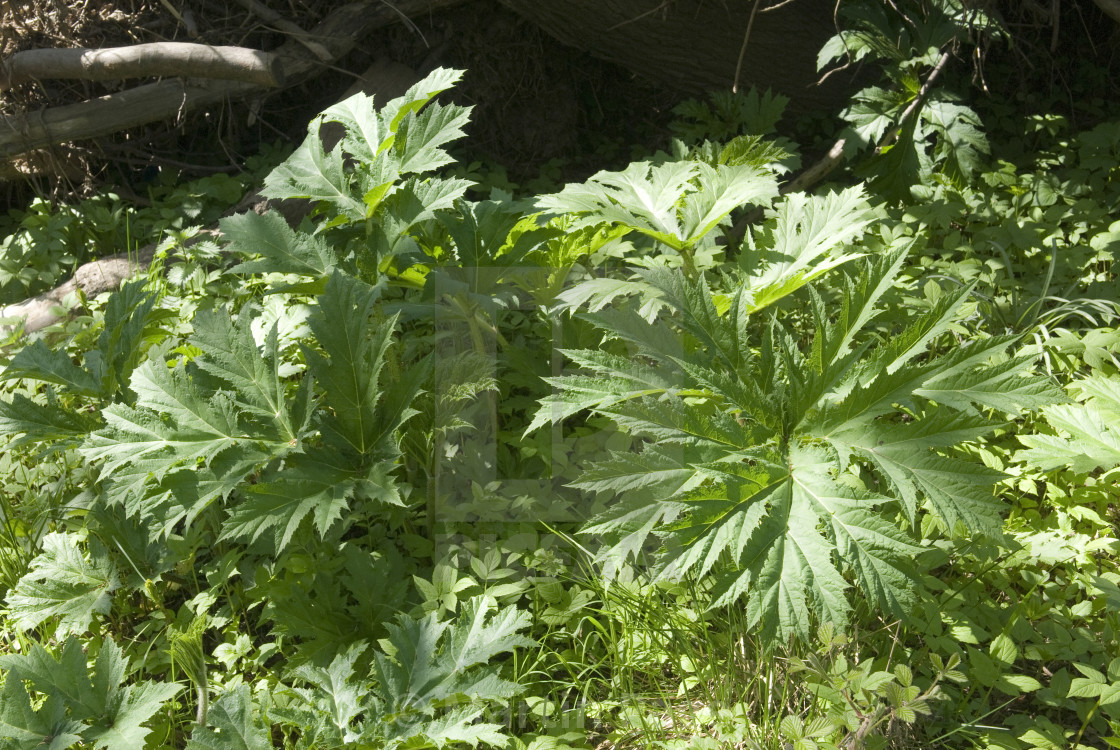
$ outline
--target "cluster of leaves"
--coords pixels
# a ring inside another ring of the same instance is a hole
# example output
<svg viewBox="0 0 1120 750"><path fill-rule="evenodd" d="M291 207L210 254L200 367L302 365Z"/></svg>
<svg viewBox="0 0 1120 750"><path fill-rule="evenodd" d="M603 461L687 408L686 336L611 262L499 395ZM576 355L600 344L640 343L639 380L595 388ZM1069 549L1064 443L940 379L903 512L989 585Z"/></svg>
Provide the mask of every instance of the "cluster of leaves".
<svg viewBox="0 0 1120 750"><path fill-rule="evenodd" d="M1114 352L1114 188L1107 161L1120 151L1114 124L1056 141L1027 167L992 158L977 115L933 83L947 50L989 22L977 10L946 1L896 4L901 19L867 3L821 58L878 56L889 84L860 92L847 112L850 138L869 147L851 173L868 181L781 195L777 179L798 163L797 144L773 135L784 101L767 94L684 103L672 150L522 202L498 190L474 202L444 147L462 134L469 110L433 101L461 75L442 68L382 107L360 93L317 117L304 143L264 180L266 197L311 200L315 210L295 227L275 212L223 218L221 243L196 243L164 278L132 283L91 306L92 316L26 344L4 364L0 424L9 436L0 457L23 473L0 493L0 585L5 588L0 746L258 748L513 746L538 749L634 743L678 747L883 747L909 730L924 747L966 739L976 747L1087 747L1117 741L1120 573L1112 479L1120 459L1120 389ZM329 122L343 127L339 145L326 151L319 130ZM759 215L740 241L732 219Z"/></svg>
<svg viewBox="0 0 1120 750"><path fill-rule="evenodd" d="M200 227L212 223L224 211L237 203L259 172L276 159L256 158L256 169L238 178L221 173L180 185L154 184L149 191L154 204L149 207L136 207L116 194L103 193L73 205L59 205L37 198L26 209L10 211L0 222L0 303L16 302L55 286L79 265L87 261L109 255L135 252L149 243L176 243L188 237Z"/></svg>

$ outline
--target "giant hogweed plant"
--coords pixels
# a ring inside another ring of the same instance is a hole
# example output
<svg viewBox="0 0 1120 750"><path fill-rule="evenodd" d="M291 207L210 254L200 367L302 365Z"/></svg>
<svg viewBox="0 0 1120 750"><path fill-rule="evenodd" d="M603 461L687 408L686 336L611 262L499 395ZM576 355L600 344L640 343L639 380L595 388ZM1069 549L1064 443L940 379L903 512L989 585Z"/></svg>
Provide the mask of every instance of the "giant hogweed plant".
<svg viewBox="0 0 1120 750"><path fill-rule="evenodd" d="M79 362L38 342L16 354L3 376L39 384L39 396L19 395L0 406L2 425L35 449L74 448L101 471L80 512L44 538L42 551L6 599L15 628L78 635L99 629L128 605L122 595L140 590L155 608L140 633L175 616L167 608L175 566L201 564L201 578L223 582L234 569L262 576L245 601L262 610L276 640L304 636L296 662L330 664L330 671L294 671L283 678L294 686L272 720L291 723L299 747L322 747L322 732L337 734L329 743L425 746L501 741L495 725L476 722L487 702L508 700L519 689L479 664L530 641L516 634L528 621L510 608L488 618L493 602L473 602L453 628L433 617L388 628L388 651L375 657L376 673L354 671L361 640L387 632L378 607L401 603L383 586L384 602L373 601L381 541L388 515L410 504L410 485L399 476L403 428L415 417L429 433L444 435L467 427L449 409L491 386L470 372L431 406L417 396L439 371L428 356L392 352L396 321L380 302L392 259L417 246L408 229L452 207L465 182L416 177L450 161L440 145L459 136L466 110L426 104L460 75L441 69L380 111L361 95L324 113L347 129L340 148L324 151L316 124L307 142L266 179L266 193L274 197L304 197L317 201L318 219L293 230L275 215L235 217L222 224L234 250L253 257L239 269L298 277L285 291L300 303L313 293L311 311L292 346L282 347L277 325L259 325L253 306L199 312L189 322L190 335L176 347L157 323L170 313L159 308L158 294L132 283L110 299L101 336ZM187 747L217 747L228 737L243 738L244 747L268 746L268 731L258 723L267 701L243 688L225 692L210 705L205 668L187 672L199 693L199 720ZM0 724L0 747L27 745L32 734L56 736L59 748L83 738L92 708L49 698L38 712L13 671L4 682L11 701ZM294 548L324 556L314 571L315 594L283 581ZM141 723L179 688L148 692L128 738L143 739ZM200 613L217 605L217 594L200 591L186 605ZM358 714L341 712L361 702L362 726L343 726ZM242 616L227 605L219 609L219 622ZM66 670L87 668L65 653Z"/></svg>
<svg viewBox="0 0 1120 750"><path fill-rule="evenodd" d="M574 484L582 490L621 495L587 530L613 538L601 557L618 563L659 547L654 572L664 579L688 574L715 579L717 605L746 600L747 619L770 641L809 634L812 621L846 621L852 583L883 610L903 615L914 593L921 527L940 526L948 535L999 534L999 509L990 487L1001 475L957 455L955 446L988 433L1007 414L1058 398L1046 384L1025 374L1030 362L1005 355L1014 338L991 338L944 350L969 293L962 289L903 325L879 315L904 263L906 246L864 236L876 216L857 187L817 197L792 194L775 205L732 259L715 239L735 209L752 204L767 209L777 196L773 144L749 138L716 155L714 146L688 160L642 162L539 199L531 214L499 195L478 204L461 200L467 183L438 175L468 112L430 102L459 75L442 69L378 111L363 95L334 106L314 122L306 142L266 180L266 196L313 200L314 214L294 229L277 215L233 217L221 223L231 250L245 258L237 272L270 274L274 295L312 306L307 320L283 347L277 327L256 325L254 307L198 313L178 347L159 328L158 300L130 286L106 313L106 332L79 364L39 343L16 356L5 375L42 384L41 394L0 405L2 424L26 443L72 446L101 470L85 519L75 515L53 534L7 601L16 628L79 635L104 626L136 591L153 601L144 634L171 618L165 581L177 563L196 563L213 589L198 591L182 608L255 627L216 591L233 571L256 580L232 591L269 626L270 647L295 642L288 668L253 693L237 673L225 690L206 683L205 668L189 676L197 690L220 692L193 730L188 748L216 747L235 736L247 747L268 747L270 722L296 747L473 745L500 742L499 727L478 722L483 704L505 702L519 690L484 663L523 645L524 616L486 601L468 602L451 625L432 615L387 625L375 582L389 576L380 539L426 513L429 533L436 527L436 456L471 426L459 408L496 385L482 362L485 334L507 348L494 306L532 299L538 318L518 356L550 350L551 317L587 309L579 325L586 347L565 352L585 372L557 377L528 431L589 409L633 435L658 441L641 452L604 456ZM95 736L111 713L94 707L33 696L9 675L3 688L14 696L0 744L27 745L46 717L62 738ZM459 312L470 333L464 348L421 311L434 303ZM143 706L153 712L178 687L148 682ZM328 121L344 127L340 146L324 149L319 130ZM80 671L73 650L45 656ZM454 351L461 366L436 366L435 357ZM170 559L187 545L181 535L196 540L189 560ZM220 560L197 540L217 538ZM365 644L387 635L370 657ZM447 393L422 393L435 380Z"/></svg>
<svg viewBox="0 0 1120 750"><path fill-rule="evenodd" d="M813 622L847 623L852 613L848 593L854 584L882 612L905 617L916 593L925 515L952 537L1001 534L1000 506L991 489L1002 475L956 453L953 447L989 433L1009 413L1062 399L1047 381L1028 375L1031 359L1004 355L1014 338L993 337L943 349L942 337L948 335L969 295L967 289L948 295L928 312L881 332L871 326L905 259L905 247L889 249L834 279L832 301L810 285L807 303L815 334L806 342L779 313L760 319L753 313L780 288L795 286L782 268L798 268L799 255L816 252L810 231L789 233L780 253L760 248L753 269L726 278L727 293L715 295L704 278L691 279L658 267L639 274L663 307L652 323L632 305L587 315L620 348L564 352L584 372L551 378L558 393L545 399L531 429L589 409L614 421L620 429L650 441L640 453L617 453L593 464L575 486L619 496L615 504L584 530L610 539L599 558L617 565L653 550L656 577L713 576L715 606L744 602L749 622L770 642L810 636ZM859 216L859 206L830 216L839 227ZM810 201L811 212L828 212L829 198Z"/></svg>

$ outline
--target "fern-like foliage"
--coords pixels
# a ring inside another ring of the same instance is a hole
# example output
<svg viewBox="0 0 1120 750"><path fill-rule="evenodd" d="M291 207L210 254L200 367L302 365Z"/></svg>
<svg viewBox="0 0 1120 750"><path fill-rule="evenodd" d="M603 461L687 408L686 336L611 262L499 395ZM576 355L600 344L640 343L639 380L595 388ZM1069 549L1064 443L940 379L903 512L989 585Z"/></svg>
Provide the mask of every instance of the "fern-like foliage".
<svg viewBox="0 0 1120 750"><path fill-rule="evenodd" d="M533 426L589 409L613 419L621 429L653 441L641 454L616 454L594 464L576 487L619 495L616 505L585 529L612 539L602 558L616 561L640 555L654 534L660 539L656 568L659 576L716 575L715 605L744 601L749 622L769 638L809 637L813 621L845 623L851 611L847 594L852 582L882 611L905 615L913 598L918 538L913 531L920 509L929 510L951 534L1000 534L1000 508L990 488L1002 475L952 453L953 446L987 433L996 423L993 416L1061 398L1047 382L1025 375L1029 360L1001 358L1011 338L980 340L940 353L929 348L956 319L969 290L960 290L878 342L867 330L904 261L905 250L893 250L838 278L838 302L830 304L810 286L810 313L817 333L805 344L777 318L758 325L749 315L758 306L753 289L743 284L732 292L722 313L704 279L692 281L664 268L642 272L642 280L657 290L669 313L651 324L633 310L606 310L588 316L600 329L628 345L628 355L586 350L564 352L584 372L550 379L559 392L544 400ZM791 246L813 242L814 232L808 231L784 239Z"/></svg>

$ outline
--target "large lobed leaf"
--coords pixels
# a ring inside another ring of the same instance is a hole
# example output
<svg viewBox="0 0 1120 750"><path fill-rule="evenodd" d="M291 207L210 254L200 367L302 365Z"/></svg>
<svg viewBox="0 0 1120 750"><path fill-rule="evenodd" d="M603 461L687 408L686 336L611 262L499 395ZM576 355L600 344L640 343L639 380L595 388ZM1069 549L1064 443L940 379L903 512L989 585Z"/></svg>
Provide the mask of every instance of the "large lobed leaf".
<svg viewBox="0 0 1120 750"><path fill-rule="evenodd" d="M694 246L726 219L733 209L752 204L766 204L777 195L776 179L768 170L749 165L736 166L722 165L714 167L701 162L671 161L660 164L641 162L631 163L623 172L599 172L584 184L566 186L560 193L540 198L536 207L554 214L572 213L581 216L574 228L604 223L620 225L648 236L678 251Z"/></svg>
<svg viewBox="0 0 1120 750"><path fill-rule="evenodd" d="M48 534L42 539L42 551L32 562L28 573L23 576L8 596L9 612L17 628L30 629L51 618L58 617L57 632L81 634L88 631L96 616L107 614L111 601L111 594L121 585L116 570L106 551L96 541L91 541L89 558L80 551L76 535L56 532Z"/></svg>
<svg viewBox="0 0 1120 750"><path fill-rule="evenodd" d="M849 579L882 611L904 616L914 599L918 540L912 526L920 509L933 514L950 534L1001 534L1000 509L991 488L1003 475L953 452L955 445L981 437L1000 423L996 416L1062 399L1052 384L1025 374L1031 363L1021 358L999 361L1012 339L992 339L934 354L929 347L951 327L967 294L952 295L878 344L865 331L903 262L904 247L867 262L835 284L843 299L831 310L820 293L810 295L819 330L806 347L779 320L763 326L750 322L751 301L743 287L732 292L722 312L703 279L692 281L666 271L643 274L671 312L661 322L681 332L674 341L633 311L591 315L592 321L633 348L630 358L585 351L565 352L584 372L550 379L559 394L544 401L533 425L559 420L584 406L610 418L625 431L654 441L642 454L610 457L593 465L577 487L621 495L617 506L592 522L586 531L614 539L601 558L614 564L649 550L651 534L661 538L655 569L662 576L715 574L718 605L744 600L750 622L769 638L809 637L813 622L847 621ZM835 216L861 217L855 194L827 199L817 220L807 217L767 235L787 259L833 253L828 236ZM801 275L805 266L787 262L770 284Z"/></svg>
<svg viewBox="0 0 1120 750"><path fill-rule="evenodd" d="M20 747L39 747L44 736L54 736L51 746L68 747L80 740L92 747L110 750L132 750L143 745L150 730L142 725L183 689L179 684L138 680L126 685L128 663L120 648L109 639L100 646L90 674L85 650L79 640L71 636L66 640L57 657L36 643L25 653L0 656L0 666L8 670L0 716L0 738L15 740ZM48 696L43 707L31 713L25 681L34 692ZM39 734L37 742L25 745L19 741L29 741L35 731Z"/></svg>

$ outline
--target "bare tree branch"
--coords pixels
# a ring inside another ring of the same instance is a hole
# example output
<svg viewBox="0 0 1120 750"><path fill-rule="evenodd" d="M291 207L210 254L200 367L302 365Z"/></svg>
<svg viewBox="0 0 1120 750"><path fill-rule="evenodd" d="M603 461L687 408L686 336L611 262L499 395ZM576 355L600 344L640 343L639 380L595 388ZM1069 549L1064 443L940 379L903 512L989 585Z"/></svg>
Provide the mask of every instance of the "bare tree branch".
<svg viewBox="0 0 1120 750"><path fill-rule="evenodd" d="M1118 23L1120 23L1120 0L1094 0L1097 6L1108 16Z"/></svg>
<svg viewBox="0 0 1120 750"><path fill-rule="evenodd" d="M332 59L332 54L326 47L312 37L298 25L284 18L277 12L269 8L258 0L237 0L238 3L273 27L289 35L305 47L321 60L328 61Z"/></svg>
<svg viewBox="0 0 1120 750"><path fill-rule="evenodd" d="M125 91L75 104L52 108L39 112L0 117L0 157L14 155L60 143L105 135L145 123L175 118L186 111L209 105L229 97L244 97L269 91L266 87L239 81L186 81L176 78L136 87ZM338 7L308 36L331 53L331 60L336 60L350 51L362 37L370 31L399 21L399 13L410 14L454 6L463 0L398 0L392 7L380 2L359 2ZM308 54L304 46L307 38L287 42L273 53L281 62L285 87L295 85L322 71L329 63Z"/></svg>
<svg viewBox="0 0 1120 750"><path fill-rule="evenodd" d="M56 79L108 80L141 77L174 76L239 81L267 87L283 86L283 75L280 62L274 54L246 48L175 42L159 42L104 49L37 49L18 52L0 64L0 90L31 80Z"/></svg>

